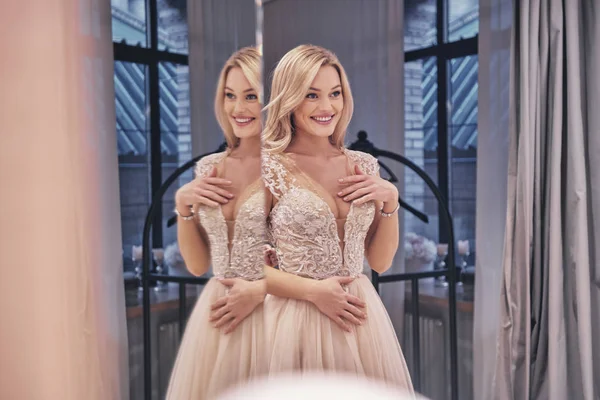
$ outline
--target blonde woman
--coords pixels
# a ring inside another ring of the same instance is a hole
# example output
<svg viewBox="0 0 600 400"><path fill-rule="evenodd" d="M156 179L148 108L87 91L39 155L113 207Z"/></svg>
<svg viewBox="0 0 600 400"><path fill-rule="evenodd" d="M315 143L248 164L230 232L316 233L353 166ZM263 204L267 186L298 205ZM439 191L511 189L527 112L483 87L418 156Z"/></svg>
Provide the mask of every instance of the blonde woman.
<svg viewBox="0 0 600 400"><path fill-rule="evenodd" d="M263 248L265 241L264 189L261 178L260 161L261 103L259 99L260 75L260 55L255 48L244 48L233 54L222 70L217 88L215 104L216 116L229 146L226 151L202 158L195 168L196 178L176 192L176 211L178 215L178 242L183 257L190 272L197 276L204 275L212 264L214 276L204 288L189 319L172 373L166 399L183 400L213 399L225 389L266 372L262 306L265 295L265 284L263 272Z"/></svg>
<svg viewBox="0 0 600 400"><path fill-rule="evenodd" d="M344 148L344 138L353 110L353 99L344 69L334 54L318 46L302 45L290 51L280 60L273 74L271 99L266 109L268 113L263 133L263 178L268 189L267 199L269 236L276 253L279 269L266 267L268 297L265 301L265 315L269 329L268 338L270 346L269 369L271 375L289 371L305 372L328 371L366 376L412 392L412 384L403 354L386 310L368 278L362 274L364 256L373 270L382 273L390 267L399 242L398 209L398 192L394 186L379 176L377 160L370 155ZM264 259L270 265L268 254Z"/></svg>

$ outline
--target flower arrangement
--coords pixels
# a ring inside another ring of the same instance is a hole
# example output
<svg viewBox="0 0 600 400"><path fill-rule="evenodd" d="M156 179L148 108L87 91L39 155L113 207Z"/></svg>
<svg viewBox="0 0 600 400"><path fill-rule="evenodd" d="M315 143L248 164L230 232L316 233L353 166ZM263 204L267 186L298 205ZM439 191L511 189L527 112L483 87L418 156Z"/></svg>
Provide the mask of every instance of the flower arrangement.
<svg viewBox="0 0 600 400"><path fill-rule="evenodd" d="M185 262L182 257L177 242L173 242L165 248L164 258L166 263L169 268L178 269L182 268L185 269Z"/></svg>
<svg viewBox="0 0 600 400"><path fill-rule="evenodd" d="M405 251L405 261L418 262L422 264L428 264L432 262L436 259L437 248L434 242L426 238L415 233L410 232L405 235L404 249Z"/></svg>

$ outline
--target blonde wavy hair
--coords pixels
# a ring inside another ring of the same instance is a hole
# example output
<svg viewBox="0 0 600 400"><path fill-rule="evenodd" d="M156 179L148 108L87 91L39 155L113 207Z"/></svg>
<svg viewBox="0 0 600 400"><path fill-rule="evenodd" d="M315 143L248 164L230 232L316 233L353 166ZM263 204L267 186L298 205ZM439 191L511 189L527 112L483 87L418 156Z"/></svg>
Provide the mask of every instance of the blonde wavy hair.
<svg viewBox="0 0 600 400"><path fill-rule="evenodd" d="M341 83L344 106L340 118L330 139L333 144L339 148L343 147L347 128L353 113L353 100L351 91L345 71L335 54L328 50L314 45L300 45L284 55L277 65L273 73L270 98L269 104L263 109L268 112L262 136L264 150L273 153L283 152L291 142L294 129L293 113L304 100L320 68L324 66L332 66L337 70Z"/></svg>
<svg viewBox="0 0 600 400"><path fill-rule="evenodd" d="M232 54L223 67L220 74L217 86L215 98L214 107L216 118L226 138L227 144L230 149L236 147L239 141L235 135L228 115L226 114L224 105L225 97L225 86L228 73L234 68L239 67L251 86L256 92L262 105L261 86L261 57L259 51L254 47L245 47Z"/></svg>

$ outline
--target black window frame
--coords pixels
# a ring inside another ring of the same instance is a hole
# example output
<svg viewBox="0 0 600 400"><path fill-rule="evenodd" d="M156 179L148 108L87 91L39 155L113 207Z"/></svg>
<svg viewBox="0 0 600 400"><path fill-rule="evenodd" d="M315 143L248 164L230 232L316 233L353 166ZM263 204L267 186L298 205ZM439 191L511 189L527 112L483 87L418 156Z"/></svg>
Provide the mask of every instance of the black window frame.
<svg viewBox="0 0 600 400"><path fill-rule="evenodd" d="M125 62L136 63L147 67L146 89L146 96L150 117L148 123L149 138L150 174L149 180L150 186L151 200L159 189L162 183L162 167L163 157L161 149L160 108L159 77L159 66L162 61L185 66L189 66L189 59L187 54L181 54L158 49L158 0L145 0L147 47L136 45L127 44L125 38L120 42L113 42L114 62ZM158 248L163 247L162 209L158 208L152 223L152 248Z"/></svg>
<svg viewBox="0 0 600 400"><path fill-rule="evenodd" d="M448 100L448 90L451 77L448 65L450 60L478 54L478 32L474 37L447 42L449 15L448 10L450 0L436 0L436 44L427 47L405 51L404 56L404 64L429 58L436 57L437 71L437 161L438 186L442 194L445 206L450 210L451 177L450 150L449 140L451 133L449 129ZM438 239L439 243L447 243L449 230L443 218L439 218ZM441 206L438 210L438 215L443 215Z"/></svg>

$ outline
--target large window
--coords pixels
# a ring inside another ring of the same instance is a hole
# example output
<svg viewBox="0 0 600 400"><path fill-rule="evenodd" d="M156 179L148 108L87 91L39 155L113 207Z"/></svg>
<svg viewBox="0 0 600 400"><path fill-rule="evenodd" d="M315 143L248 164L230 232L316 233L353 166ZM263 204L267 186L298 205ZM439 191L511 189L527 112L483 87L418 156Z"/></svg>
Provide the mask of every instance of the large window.
<svg viewBox="0 0 600 400"><path fill-rule="evenodd" d="M405 154L427 172L437 184L452 215L456 241L468 240L472 251L475 247L475 213L477 148L478 72L477 39L479 24L478 0L405 0ZM448 290L441 280L433 284L421 286L420 310L421 386L424 394L433 399L449 399L449 353L450 343L448 331ZM424 183L412 171L405 174L405 195L407 202L428 215L430 223L426 224L405 212L405 259L407 268L414 267L417 250L424 248L430 249L434 245L423 237L435 243L448 243L448 227L440 216L438 203ZM457 314L458 340L458 388L460 398L472 399L473 304L472 299L473 285L466 283L457 287L458 310ZM412 320L406 319L404 347L408 349L410 368L415 368L411 356L415 343L410 338ZM472 265L475 253L471 251L470 259L466 260L468 265ZM435 299L436 306L432 306L431 299ZM460 256L456 261L464 261ZM408 302L407 309L412 310Z"/></svg>
<svg viewBox="0 0 600 400"><path fill-rule="evenodd" d="M123 247L124 251L124 263L126 270L133 268L131 260L132 245L141 245L144 220L153 196L167 176L179 166L191 158L191 144L189 110L189 98L187 20L186 0L112 0L112 23L115 57L114 75L116 102ZM167 228L167 221L172 215L175 185L164 197L162 212L153 223L151 242L153 248L164 248L176 240L175 227Z"/></svg>
<svg viewBox="0 0 600 400"><path fill-rule="evenodd" d="M472 250L475 237L475 213L477 142L477 104L478 82L477 36L479 27L478 0L405 0L405 30L404 34L405 52L405 152L408 157L424 168L439 186L453 215L456 240L469 240ZM407 172L405 179L405 195L409 203L424 211L429 216L430 224L424 224L415 218L407 216L405 223L405 230L428 238L436 242L447 243L447 228L440 218L437 203L428 189L414 174Z"/></svg>
<svg viewBox="0 0 600 400"><path fill-rule="evenodd" d="M132 247L141 245L144 222L154 194L173 171L191 158L190 112L189 101L188 34L186 0L112 0L112 25L115 57L114 74L117 137L119 168L123 253L125 272L133 271ZM173 304L179 297L178 287L171 284L163 291L151 290L151 332L159 344L153 349L153 358L161 360L152 373L152 390L164 397L173 358L176 353L179 334L177 322L172 322ZM130 375L130 398L143 398L143 343L141 311L141 296L136 281L126 274L126 293ZM167 227L167 220L173 216L175 190L179 185L175 183L163 197L163 207L152 223L151 244L152 249L165 248L176 241L176 226ZM181 177L180 184L191 179L191 172ZM196 300L195 287L189 294L189 302Z"/></svg>

